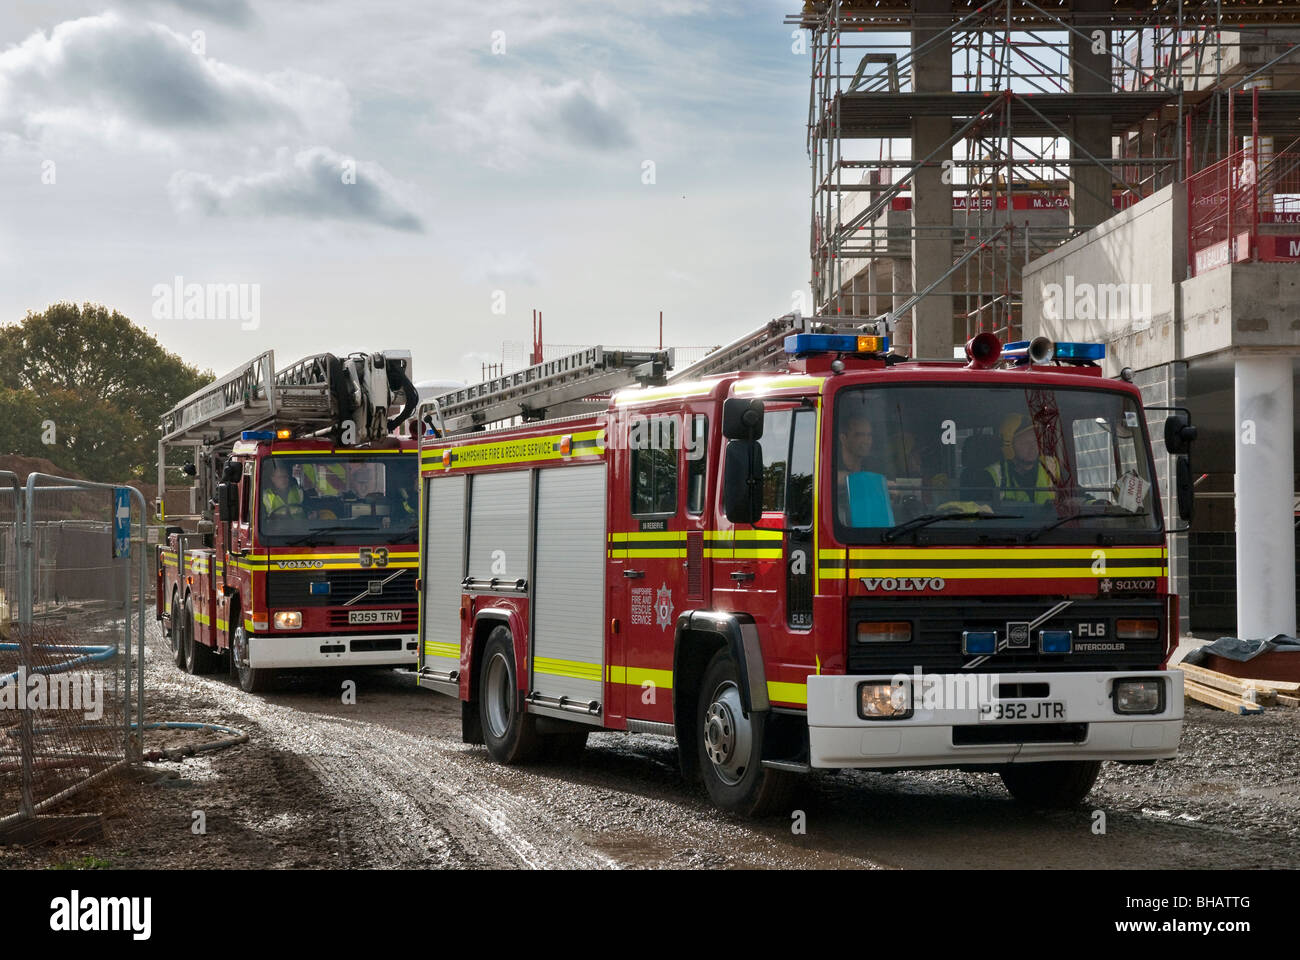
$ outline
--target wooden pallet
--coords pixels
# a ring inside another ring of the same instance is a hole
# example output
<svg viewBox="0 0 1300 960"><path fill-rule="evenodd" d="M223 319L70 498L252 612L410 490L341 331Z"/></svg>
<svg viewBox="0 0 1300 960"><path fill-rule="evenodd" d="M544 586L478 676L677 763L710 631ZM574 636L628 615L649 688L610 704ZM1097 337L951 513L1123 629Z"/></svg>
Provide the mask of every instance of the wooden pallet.
<svg viewBox="0 0 1300 960"><path fill-rule="evenodd" d="M1273 702L1280 692L1294 697L1296 691L1288 688L1300 686L1289 682L1239 678L1194 665L1180 664L1177 668L1184 671L1186 679L1242 699L1265 703Z"/></svg>
<svg viewBox="0 0 1300 960"><path fill-rule="evenodd" d="M1189 679L1185 677L1184 686L1185 696L1227 712L1243 715L1259 714L1263 712L1263 707L1256 703L1249 702L1240 698Z"/></svg>

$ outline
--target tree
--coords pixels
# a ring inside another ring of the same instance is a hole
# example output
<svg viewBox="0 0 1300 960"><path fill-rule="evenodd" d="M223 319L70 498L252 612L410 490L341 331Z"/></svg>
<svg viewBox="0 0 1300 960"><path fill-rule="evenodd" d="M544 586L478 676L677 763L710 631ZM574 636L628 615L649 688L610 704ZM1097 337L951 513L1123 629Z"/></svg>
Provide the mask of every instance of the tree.
<svg viewBox="0 0 1300 960"><path fill-rule="evenodd" d="M0 394L0 416L12 410L19 419L0 428L0 451L42 456L91 480L114 482L151 476L156 454L160 417L178 401L213 379L212 374L190 366L122 314L97 304L56 303L40 313L29 313L20 323L0 327L0 383L7 389ZM47 443L49 432L42 425L53 420L54 443Z"/></svg>

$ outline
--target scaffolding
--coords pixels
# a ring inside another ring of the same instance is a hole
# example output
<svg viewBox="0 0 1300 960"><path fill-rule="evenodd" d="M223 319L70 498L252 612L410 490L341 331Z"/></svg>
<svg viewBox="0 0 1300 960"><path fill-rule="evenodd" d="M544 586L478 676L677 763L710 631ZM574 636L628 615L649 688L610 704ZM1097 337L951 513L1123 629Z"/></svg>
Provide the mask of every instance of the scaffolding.
<svg viewBox="0 0 1300 960"><path fill-rule="evenodd" d="M1261 178L1277 147L1300 136L1300 4L1280 0L909 0L816 0L785 22L806 31L811 64L806 147L811 163L810 274L815 316L827 319L886 319L898 348L908 353L920 303L942 297L952 310L928 308L926 324L951 314L953 344L988 330L1009 341L1020 337L1022 317L1021 275L1025 264L1162 188L1239 151L1241 134L1261 142Z"/></svg>

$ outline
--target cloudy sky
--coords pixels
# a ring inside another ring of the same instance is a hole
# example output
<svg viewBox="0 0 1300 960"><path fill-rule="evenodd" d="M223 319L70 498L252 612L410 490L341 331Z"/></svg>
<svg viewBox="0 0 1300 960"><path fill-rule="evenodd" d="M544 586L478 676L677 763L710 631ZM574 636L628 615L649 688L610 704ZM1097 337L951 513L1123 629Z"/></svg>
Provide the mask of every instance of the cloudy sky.
<svg viewBox="0 0 1300 960"><path fill-rule="evenodd" d="M482 360L500 359L503 342L529 339L532 307L543 309L549 343L653 343L661 308L670 345L719 344L786 310L807 277L808 166L804 151L808 59L794 52L784 17L796 0L501 0L488 4L398 0L5 0L0 7L0 322L12 322L57 300L99 301L126 313L191 362L220 371L269 347L282 362L311 352L406 347L414 351L417 377L477 378ZM243 283L244 315L196 317L170 296L177 279L205 291Z"/></svg>

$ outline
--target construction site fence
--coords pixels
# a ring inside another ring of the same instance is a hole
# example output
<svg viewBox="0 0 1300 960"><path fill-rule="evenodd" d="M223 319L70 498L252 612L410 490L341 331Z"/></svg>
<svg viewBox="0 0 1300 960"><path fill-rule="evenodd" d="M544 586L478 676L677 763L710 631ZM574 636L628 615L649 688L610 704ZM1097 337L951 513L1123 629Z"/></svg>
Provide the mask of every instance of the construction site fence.
<svg viewBox="0 0 1300 960"><path fill-rule="evenodd" d="M144 497L134 488L33 473L21 483L14 473L0 471L0 834L62 804L93 785L109 795L126 789L113 774L141 756L140 731L144 728L143 659L145 612L154 588ZM111 795L95 799L112 806Z"/></svg>

